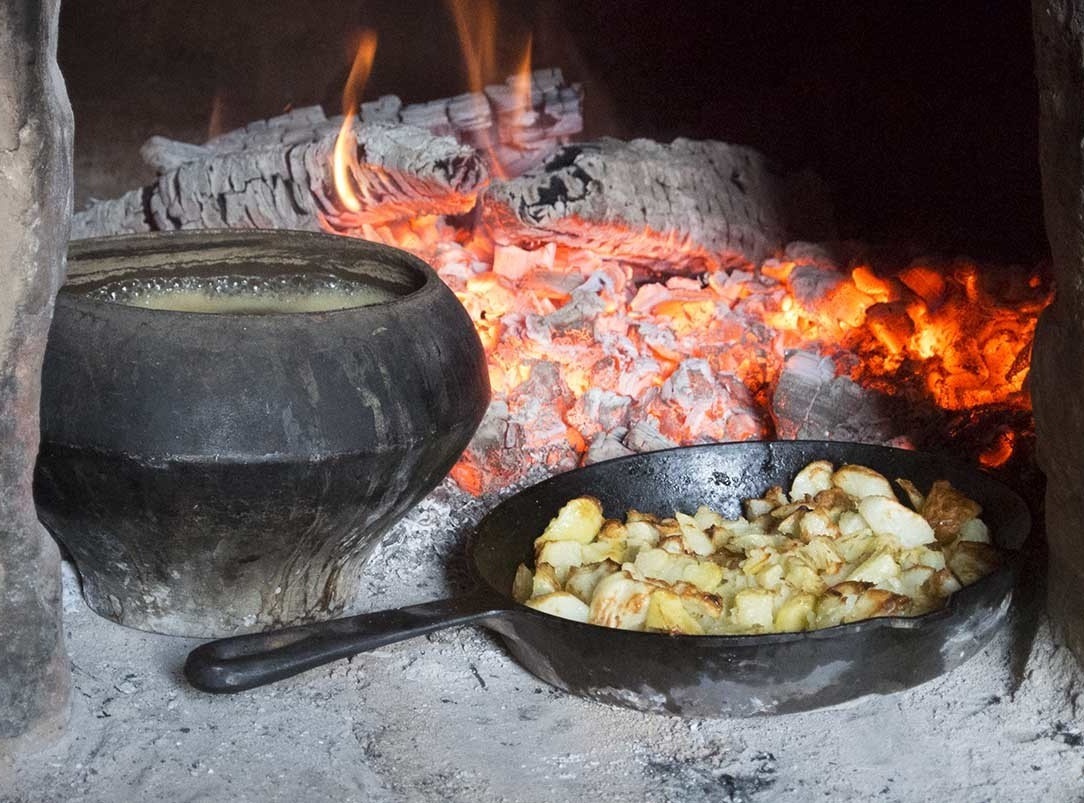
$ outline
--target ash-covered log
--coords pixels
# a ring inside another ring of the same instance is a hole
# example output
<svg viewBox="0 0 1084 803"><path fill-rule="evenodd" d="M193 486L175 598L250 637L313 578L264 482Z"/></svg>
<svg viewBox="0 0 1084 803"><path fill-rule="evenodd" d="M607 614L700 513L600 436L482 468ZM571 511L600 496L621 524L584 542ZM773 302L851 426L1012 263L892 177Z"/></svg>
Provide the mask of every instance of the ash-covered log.
<svg viewBox="0 0 1084 803"><path fill-rule="evenodd" d="M823 197L809 191L807 178L800 182L789 181L754 149L719 142L678 139L669 145L643 139L626 142L607 138L598 142L567 145L539 167L518 178L493 184L484 195L484 216L497 243L527 248L553 241L652 268L702 270L757 264L795 238L830 239L832 231L816 231L832 218ZM801 197L814 207L803 213L795 212L795 186L802 186Z"/></svg>
<svg viewBox="0 0 1084 803"><path fill-rule="evenodd" d="M470 210L489 172L514 176L541 163L583 127L581 86L566 81L559 69L534 71L528 91L520 91L515 77L480 92L406 106L393 94L362 105L355 130L359 145L358 163L352 172L363 210L350 214L331 197L331 154L343 117L327 118L320 106L305 107L222 134L199 146L158 136L150 138L141 149L143 160L160 174L155 184L110 200L96 201L74 218L73 238L186 228L289 228L315 230L325 226L341 233L420 215L456 215Z"/></svg>
<svg viewBox="0 0 1084 803"><path fill-rule="evenodd" d="M538 164L570 136L583 130L581 85L567 82L559 69L545 69L532 72L529 95L518 90L518 77L509 77L505 83L486 87L484 93L471 93L405 106L398 96L388 95L360 105L361 122L396 124L424 129L435 136L450 136L480 149L494 148L507 174L514 175ZM200 146L152 136L140 151L145 162L160 172L168 172L187 162L200 161L219 154L316 142L339 130L343 117L327 118L319 105L294 109L280 116L255 122L217 136Z"/></svg>
<svg viewBox="0 0 1084 803"><path fill-rule="evenodd" d="M289 120L257 135L253 147L208 148L206 157L183 162L184 150L160 141L151 144L160 164L176 164L151 185L110 201L96 202L73 218L73 238L125 233L200 228L265 228L319 230L323 225L343 234L364 224L377 225L419 215L461 214L471 209L489 177L480 154L450 137L439 137L413 127L382 123L357 124L353 130L357 141L357 161L350 166L350 190L361 202L360 211L350 213L336 197L332 179L332 156L338 127L323 132L319 139L297 142Z"/></svg>

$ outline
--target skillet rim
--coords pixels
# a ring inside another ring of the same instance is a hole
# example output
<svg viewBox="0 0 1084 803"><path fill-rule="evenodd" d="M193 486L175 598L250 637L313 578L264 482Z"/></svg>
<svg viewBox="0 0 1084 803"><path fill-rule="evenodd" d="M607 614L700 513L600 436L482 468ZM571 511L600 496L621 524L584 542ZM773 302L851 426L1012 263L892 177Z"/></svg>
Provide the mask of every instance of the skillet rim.
<svg viewBox="0 0 1084 803"><path fill-rule="evenodd" d="M676 447L624 456L559 473L520 489L491 508L473 528L466 545L470 572L480 586L501 598L503 614L524 617L542 624L559 625L583 632L606 632L618 638L660 638L709 647L739 647L781 644L807 640L859 637L869 631L885 628L900 630L921 630L957 616L964 600L996 583L1008 583L1007 589L1000 594L998 608L1010 605L1026 547L1033 537L1033 524L1031 510L1021 495L1003 480L985 469L960 460L931 452L849 441L805 440L776 440L761 441L728 441ZM632 462L656 455L698 450L711 451L723 447L763 443L769 451L778 446L789 449L801 446L850 446L875 451L926 456L966 473L979 475L1001 487L1016 508L1023 537L1018 548L999 545L1009 556L1002 565L989 574L949 596L943 607L917 616L888 616L871 618L824 628L785 633L696 635L626 630L566 619L541 612L515 601L509 593L490 584L478 567L476 556L482 525L496 512L557 479L598 466Z"/></svg>

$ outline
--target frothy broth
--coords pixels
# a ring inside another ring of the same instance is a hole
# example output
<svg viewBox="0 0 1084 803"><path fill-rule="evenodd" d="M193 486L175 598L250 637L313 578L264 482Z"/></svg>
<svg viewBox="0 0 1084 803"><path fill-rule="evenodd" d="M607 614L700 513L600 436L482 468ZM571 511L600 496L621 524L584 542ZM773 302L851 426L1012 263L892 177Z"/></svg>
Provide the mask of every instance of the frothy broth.
<svg viewBox="0 0 1084 803"><path fill-rule="evenodd" d="M331 275L298 274L266 277L236 276L151 278L133 278L100 286L87 292L88 297L147 309L214 314L255 314L327 312L384 303L399 297L399 293L379 285Z"/></svg>

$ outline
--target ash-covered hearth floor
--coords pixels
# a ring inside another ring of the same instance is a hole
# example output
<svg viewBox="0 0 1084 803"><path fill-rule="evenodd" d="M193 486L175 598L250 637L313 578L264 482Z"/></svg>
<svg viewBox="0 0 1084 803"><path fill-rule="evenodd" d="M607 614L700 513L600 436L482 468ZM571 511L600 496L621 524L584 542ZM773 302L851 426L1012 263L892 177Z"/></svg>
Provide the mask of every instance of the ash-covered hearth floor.
<svg viewBox="0 0 1084 803"><path fill-rule="evenodd" d="M185 685L179 670L195 641L140 633L110 623L87 610L70 571L66 579L65 623L73 666L73 712L68 734L55 748L0 771L0 801L26 803L69 801L464 801L829 801L1076 801L1084 798L1084 718L1075 703L1083 675L1040 623L1029 657L1014 659L1013 636L1007 632L960 669L915 690L827 711L749 720L688 721L603 706L556 692L518 666L494 637L479 629L458 629L395 645L275 685L233 696L207 696ZM493 501L473 500L447 482L402 521L374 560L358 598L358 611L424 601L463 585L462 537Z"/></svg>

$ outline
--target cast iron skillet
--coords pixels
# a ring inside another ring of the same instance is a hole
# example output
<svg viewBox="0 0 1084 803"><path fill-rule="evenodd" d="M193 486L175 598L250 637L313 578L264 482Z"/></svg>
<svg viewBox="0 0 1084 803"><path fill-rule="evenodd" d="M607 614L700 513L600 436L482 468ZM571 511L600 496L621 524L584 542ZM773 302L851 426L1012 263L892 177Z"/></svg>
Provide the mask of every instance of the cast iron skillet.
<svg viewBox="0 0 1084 803"><path fill-rule="evenodd" d="M886 617L803 633L748 636L682 636L624 631L567 621L518 605L509 597L516 565L532 558L532 543L566 500L588 493L602 500L607 517L623 517L628 507L665 515L706 504L737 516L741 499L759 495L776 483L787 488L796 472L815 459L866 465L891 478L909 478L925 491L936 479L945 479L979 502L996 544L1018 551L1030 532L1030 517L1022 498L983 472L928 454L854 443L785 441L729 443L674 449L607 461L554 477L514 495L485 516L475 532L470 553L479 587L465 596L272 632L229 638L204 644L190 654L184 670L191 684L207 692L237 692L282 679L322 664L443 628L477 622L499 633L517 660L540 679L571 693L635 709L695 717L740 716L801 711L909 688L956 667L980 649L1007 617L1018 560L1016 553L1001 569L952 596L945 608L917 618Z"/></svg>

